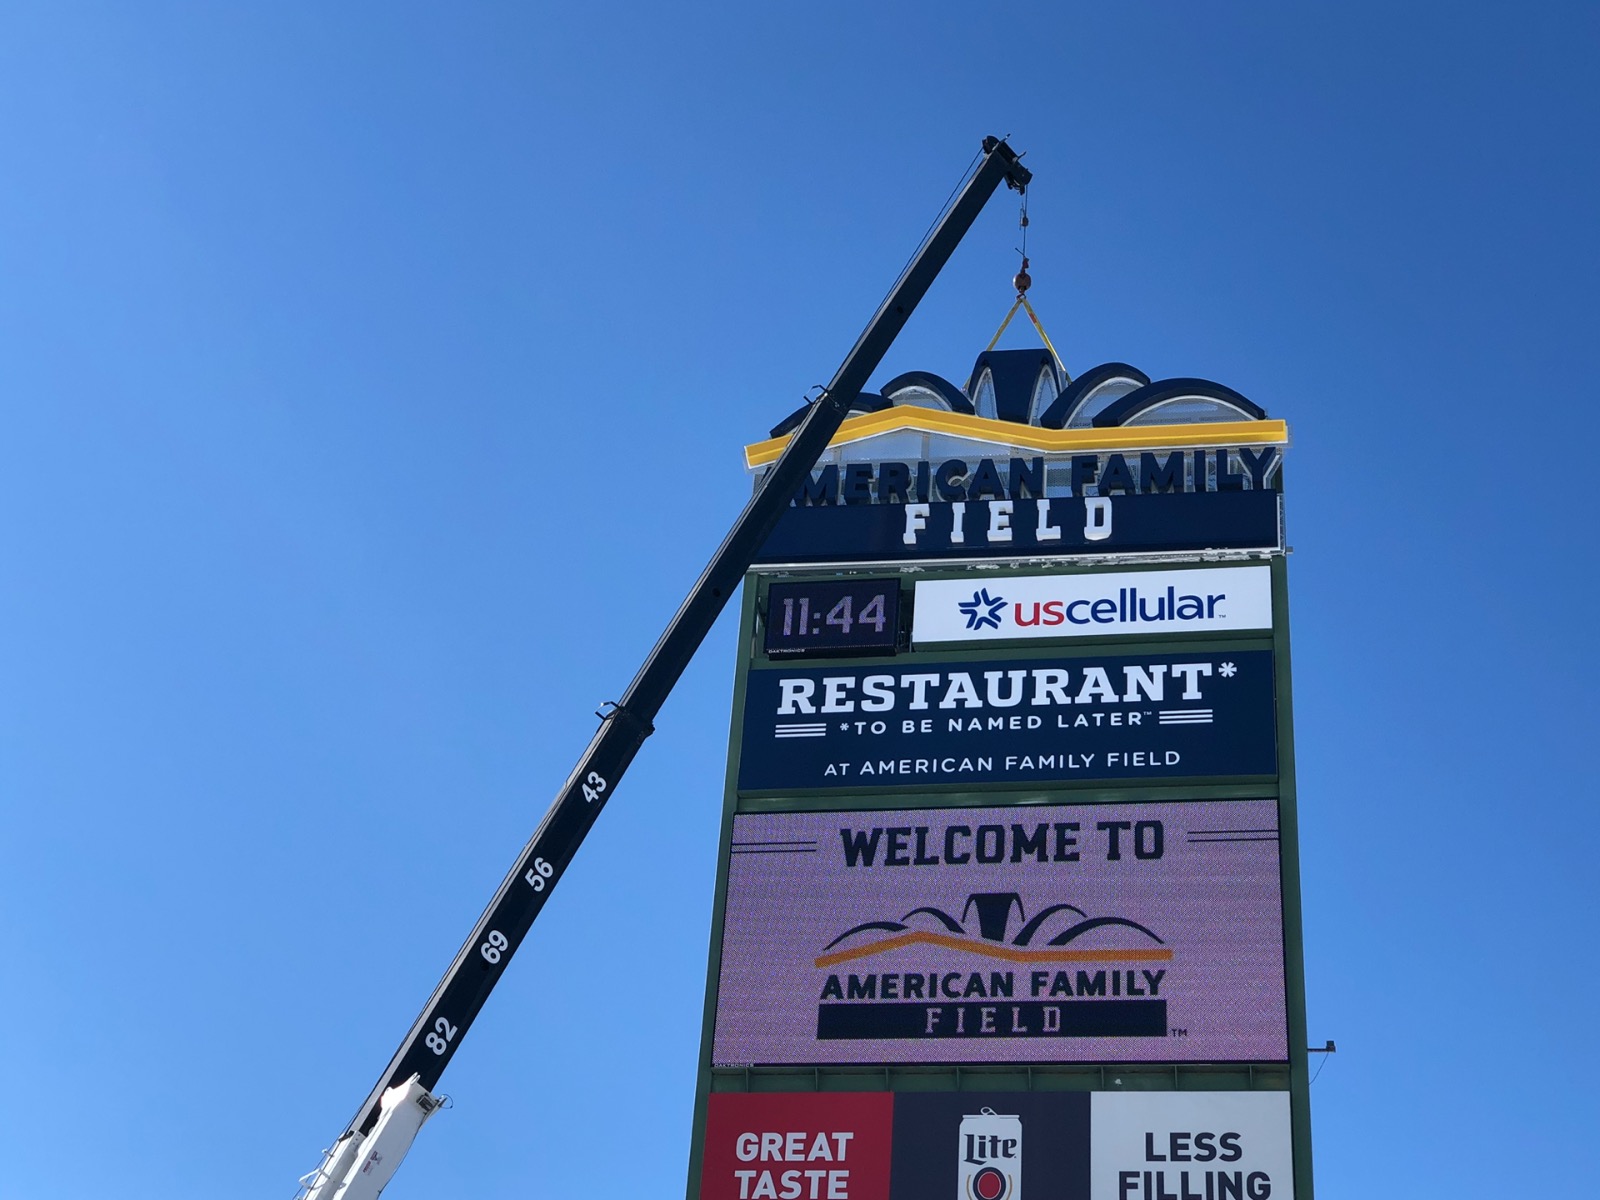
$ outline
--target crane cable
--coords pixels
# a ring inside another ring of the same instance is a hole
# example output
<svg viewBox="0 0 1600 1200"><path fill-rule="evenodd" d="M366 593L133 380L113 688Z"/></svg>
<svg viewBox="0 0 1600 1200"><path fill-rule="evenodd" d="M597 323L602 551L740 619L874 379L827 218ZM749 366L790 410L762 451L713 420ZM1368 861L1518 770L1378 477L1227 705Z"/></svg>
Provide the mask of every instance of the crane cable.
<svg viewBox="0 0 1600 1200"><path fill-rule="evenodd" d="M992 351L1008 327L1019 307L1025 310L1029 318L1052 356L1065 383L1071 384L1072 378L1032 305L1025 296L1033 281L1028 273L1029 261L1026 250L1027 230L1030 223L1027 212L1027 193L1023 192L1019 220L1022 244L1018 251L1021 256L1021 268L1011 281L1016 289L1016 298L984 352Z"/></svg>

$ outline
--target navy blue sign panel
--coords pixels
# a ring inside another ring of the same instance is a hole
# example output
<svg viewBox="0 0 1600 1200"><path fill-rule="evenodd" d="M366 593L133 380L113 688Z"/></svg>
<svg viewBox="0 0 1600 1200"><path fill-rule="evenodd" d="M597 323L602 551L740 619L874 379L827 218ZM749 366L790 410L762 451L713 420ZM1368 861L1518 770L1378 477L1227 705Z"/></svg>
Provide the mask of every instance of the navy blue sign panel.
<svg viewBox="0 0 1600 1200"><path fill-rule="evenodd" d="M1277 772L1272 651L1232 650L1206 653L1034 658L991 662L910 662L814 669L774 668L749 672L738 785L744 791L862 788L998 783L1051 785L1095 780L1272 775Z"/></svg>
<svg viewBox="0 0 1600 1200"><path fill-rule="evenodd" d="M894 1096L889 1200L1090 1200L1090 1093L1084 1092L982 1093L901 1093ZM1167 1200L1179 1200L1169 1190ZM1202 1200L1192 1192L1189 1200Z"/></svg>
<svg viewBox="0 0 1600 1200"><path fill-rule="evenodd" d="M1240 549L1281 550L1278 491L1254 490L1233 492L1149 494L906 504L795 506L788 508L756 557L757 564L1109 554Z"/></svg>

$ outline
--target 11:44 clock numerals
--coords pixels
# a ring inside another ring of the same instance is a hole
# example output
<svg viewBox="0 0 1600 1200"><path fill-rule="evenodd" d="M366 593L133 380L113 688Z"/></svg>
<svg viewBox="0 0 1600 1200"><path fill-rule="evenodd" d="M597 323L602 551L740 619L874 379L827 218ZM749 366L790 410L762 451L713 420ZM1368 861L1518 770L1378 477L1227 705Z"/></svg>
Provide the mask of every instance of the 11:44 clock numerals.
<svg viewBox="0 0 1600 1200"><path fill-rule="evenodd" d="M848 635L854 625L870 625L876 633L883 633L887 619L884 593L877 593L857 612L853 612L853 597L846 595L836 603L819 624L812 625L809 597L789 598L783 600L782 636L801 636L810 633L821 633L823 625L837 628L842 635Z"/></svg>

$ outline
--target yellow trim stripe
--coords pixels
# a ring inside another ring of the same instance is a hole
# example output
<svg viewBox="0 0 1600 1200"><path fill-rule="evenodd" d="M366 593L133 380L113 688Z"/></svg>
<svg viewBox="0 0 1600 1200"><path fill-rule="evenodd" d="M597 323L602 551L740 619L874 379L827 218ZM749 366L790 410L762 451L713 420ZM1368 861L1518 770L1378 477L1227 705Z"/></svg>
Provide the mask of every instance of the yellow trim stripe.
<svg viewBox="0 0 1600 1200"><path fill-rule="evenodd" d="M1288 444L1287 423L1281 420L1245 421L1170 425L1053 430L964 414L907 406L847 418L829 445L843 445L881 434L906 430L953 435L1003 446L1050 452L1119 450L1155 447L1198 447L1228 445ZM789 442L791 434L746 446L746 467L752 469L775 461Z"/></svg>

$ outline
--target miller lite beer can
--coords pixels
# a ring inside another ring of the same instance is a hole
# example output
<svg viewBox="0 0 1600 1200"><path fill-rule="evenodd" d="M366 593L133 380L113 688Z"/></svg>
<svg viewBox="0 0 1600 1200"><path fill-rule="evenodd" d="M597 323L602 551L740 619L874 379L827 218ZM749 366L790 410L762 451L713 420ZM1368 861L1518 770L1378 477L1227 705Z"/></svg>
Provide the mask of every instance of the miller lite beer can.
<svg viewBox="0 0 1600 1200"><path fill-rule="evenodd" d="M959 1129L959 1175L958 1200L1020 1200L1022 1132L1021 1118L1015 1115L999 1115L985 1106L978 1115L963 1116Z"/></svg>

